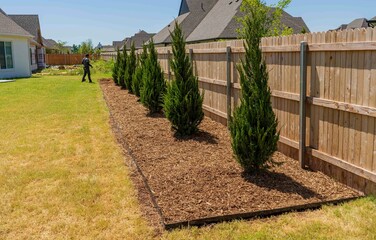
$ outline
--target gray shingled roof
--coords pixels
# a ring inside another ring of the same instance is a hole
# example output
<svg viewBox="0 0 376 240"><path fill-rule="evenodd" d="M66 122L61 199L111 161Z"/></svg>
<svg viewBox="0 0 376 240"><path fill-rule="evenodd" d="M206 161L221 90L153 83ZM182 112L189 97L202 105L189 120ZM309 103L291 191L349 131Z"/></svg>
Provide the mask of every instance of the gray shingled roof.
<svg viewBox="0 0 376 240"><path fill-rule="evenodd" d="M227 27L239 10L240 4L241 6L241 1L235 2L237 1L229 1L225 0L223 1L218 1L212 9L187 38L187 42L199 41L205 39L207 40L212 39L217 39L224 35L227 35L225 38L231 38L237 35L235 31L226 31ZM229 34L222 34L226 32ZM228 3L231 2L231 4Z"/></svg>
<svg viewBox="0 0 376 240"><path fill-rule="evenodd" d="M177 19L181 26L186 37L187 42L194 42L217 39L234 39L238 37L237 30L240 26L240 23L235 18L240 17L244 14L240 11L241 0L209 0L205 1L193 0L182 0L182 1L179 11L180 16ZM309 29L301 17L294 17L283 11L281 22L288 27L292 28L295 33L300 33L304 27L308 33ZM169 30L173 32L174 26L174 21L166 27L156 34L153 41L157 44L164 44L171 43L171 40L169 36Z"/></svg>
<svg viewBox="0 0 376 240"><path fill-rule="evenodd" d="M356 19L352 21L352 22L348 24L347 29L364 28L370 27L369 26L367 20L368 19L362 18L358 18L360 19Z"/></svg>
<svg viewBox="0 0 376 240"><path fill-rule="evenodd" d="M10 18L6 15L4 11L0 9L0 35L18 36L33 37L32 35L16 23Z"/></svg>
<svg viewBox="0 0 376 240"><path fill-rule="evenodd" d="M9 17L20 26L32 35L34 36L34 40L41 44L43 44L43 40L41 38L41 31L39 19L38 15L16 15L10 14Z"/></svg>
<svg viewBox="0 0 376 240"><path fill-rule="evenodd" d="M125 43L126 48L129 49L131 48L132 42L134 42L136 50L137 49L141 49L144 43L146 43L149 39L155 35L154 33L148 33L142 30L141 30L133 36L127 39Z"/></svg>
<svg viewBox="0 0 376 240"><path fill-rule="evenodd" d="M42 37L43 42L43 46L44 46L49 49L56 49L57 42L55 40L51 39L46 39Z"/></svg>
<svg viewBox="0 0 376 240"><path fill-rule="evenodd" d="M174 20L168 24L165 28L163 28L160 32L153 36L153 40L155 44L159 44L166 43L166 40L169 38L170 34L174 29L175 25L175 21L181 24L189 14L190 13L186 13L179 16Z"/></svg>
<svg viewBox="0 0 376 240"><path fill-rule="evenodd" d="M183 9L185 10L178 13L182 14L177 19L181 26L185 37L188 37L200 23L210 11L219 0L207 0L203 1L193 0L183 0L183 6L186 4L187 9ZM153 39L156 44L160 44L171 43L170 35L168 29L164 28L162 31L158 33L156 35ZM173 32L174 26L174 20L170 24L169 30ZM185 15L184 19L179 19L182 15ZM161 36L159 34L162 32ZM186 11L189 10L189 12ZM167 32L167 37L166 35Z"/></svg>

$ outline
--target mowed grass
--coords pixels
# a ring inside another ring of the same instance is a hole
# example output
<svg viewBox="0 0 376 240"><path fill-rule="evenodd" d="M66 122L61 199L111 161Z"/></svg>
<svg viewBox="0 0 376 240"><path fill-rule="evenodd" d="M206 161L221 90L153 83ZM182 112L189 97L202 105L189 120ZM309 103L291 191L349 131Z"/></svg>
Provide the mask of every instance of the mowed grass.
<svg viewBox="0 0 376 240"><path fill-rule="evenodd" d="M36 77L29 79L20 79L15 82L0 84L0 239L146 239L151 238L153 231L141 217L135 192L129 177L129 173L123 162L128 160L123 156L110 129L108 112L97 81L100 76L93 76L95 84L81 83L79 77Z"/></svg>
<svg viewBox="0 0 376 240"><path fill-rule="evenodd" d="M155 237L153 230L141 216L135 190L129 178L129 170L123 163L130 160L121 151L111 131L109 124L109 114L97 81L101 76L92 76L96 84L80 83L80 77L64 76L35 77L10 83L0 84L0 239L376 239L376 199L372 196L338 206L327 206L321 210L289 214L264 220L240 221L219 224L201 228L194 227L167 232Z"/></svg>

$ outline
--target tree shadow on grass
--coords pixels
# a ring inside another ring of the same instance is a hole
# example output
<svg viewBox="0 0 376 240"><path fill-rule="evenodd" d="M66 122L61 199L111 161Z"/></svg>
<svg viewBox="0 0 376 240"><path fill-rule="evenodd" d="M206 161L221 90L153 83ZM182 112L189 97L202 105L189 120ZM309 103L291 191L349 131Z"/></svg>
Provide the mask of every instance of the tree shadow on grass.
<svg viewBox="0 0 376 240"><path fill-rule="evenodd" d="M200 142L198 143L216 144L217 146L218 142L218 138L210 133L205 131L199 130L198 132L190 136L180 136L176 131L174 134L175 139L179 141L191 141L189 140Z"/></svg>
<svg viewBox="0 0 376 240"><path fill-rule="evenodd" d="M316 198L323 199L323 197L319 194L304 186L290 177L283 173L272 172L267 170L260 170L259 172L247 173L243 172L242 176L245 180L258 186L270 190L274 190L285 193L290 194L298 194L305 199Z"/></svg>

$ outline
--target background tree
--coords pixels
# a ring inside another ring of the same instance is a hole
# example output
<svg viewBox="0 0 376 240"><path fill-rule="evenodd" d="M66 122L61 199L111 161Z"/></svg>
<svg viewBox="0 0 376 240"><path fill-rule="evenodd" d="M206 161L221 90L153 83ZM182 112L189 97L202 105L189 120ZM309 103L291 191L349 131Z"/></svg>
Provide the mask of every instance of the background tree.
<svg viewBox="0 0 376 240"><path fill-rule="evenodd" d="M118 77L120 62L121 60L120 51L121 50L117 49L117 55L116 60L113 66L112 73L113 80L117 86L119 82L118 81Z"/></svg>
<svg viewBox="0 0 376 240"><path fill-rule="evenodd" d="M293 29L289 27L282 23L281 18L282 20L283 10L288 7L292 0L280 0L278 3L270 6L268 6L262 1L257 1L263 5L263 9L260 8L261 11L267 11L269 15L265 18L263 24L265 27L265 33L263 33L263 37L273 36L288 35L293 34ZM246 36L246 22L250 15L252 10L257 4L254 0L243 0L240 11L241 10L244 14L245 12L244 16L237 19L241 24L242 28L238 29L239 37L244 39Z"/></svg>
<svg viewBox="0 0 376 240"><path fill-rule="evenodd" d="M163 95L166 89L166 84L164 78L164 74L159 63L153 40L152 39L148 45L148 51L149 53L145 63L145 67L143 69L143 85L141 91L141 102L148 108L150 113L154 113L159 112L162 108L163 99Z"/></svg>
<svg viewBox="0 0 376 240"><path fill-rule="evenodd" d="M94 49L93 44L91 39L89 39L81 43L79 50L79 53L82 54L92 54L94 53Z"/></svg>
<svg viewBox="0 0 376 240"><path fill-rule="evenodd" d="M177 134L181 136L185 136L190 135L198 131L198 127L204 116L202 108L203 100L203 94L199 93L198 78L193 73L193 67L191 64L189 57L186 52L184 36L181 28L179 24L175 21L175 30L171 33L172 41L172 48L173 56L170 64L176 80L171 81L167 86L167 91L164 97L164 111L167 118L172 123L172 128L176 130Z"/></svg>
<svg viewBox="0 0 376 240"><path fill-rule="evenodd" d="M268 35L273 22L276 15L270 14L271 8L266 6L261 0L244 0L240 9L245 13L243 20L243 29L245 36L245 58L238 67L242 92L240 100L241 102L240 106L235 109L233 117L230 121L230 131L232 139L232 147L237 160L246 172L250 172L269 167L274 163L271 157L273 153L277 150L277 143L279 139L279 132L277 132L278 121L273 111L271 103L271 92L268 83L268 73L265 61L262 56L260 45L262 37Z"/></svg>
<svg viewBox="0 0 376 240"><path fill-rule="evenodd" d="M128 59L127 66L126 65L125 80L126 88L128 89L130 93L133 93L132 84L133 76L135 72L136 68L137 58L136 60L135 47L134 42L132 42L131 49Z"/></svg>
<svg viewBox="0 0 376 240"><path fill-rule="evenodd" d="M76 54L80 52L79 51L80 45L77 45L73 44L72 49L72 53Z"/></svg>
<svg viewBox="0 0 376 240"><path fill-rule="evenodd" d="M120 85L122 89L126 89L125 78L125 74L127 66L128 60L128 55L126 50L126 46L124 44L122 54L120 54L120 60L118 68L119 69L118 78L118 85Z"/></svg>
<svg viewBox="0 0 376 240"><path fill-rule="evenodd" d="M132 89L134 92L136 96L140 97L140 93L142 88L143 83L142 79L143 73L143 69L145 68L145 64L146 60L148 57L147 49L147 45L145 43L143 46L143 51L142 53L137 60L137 66L135 72L135 73L133 76L132 85Z"/></svg>
<svg viewBox="0 0 376 240"><path fill-rule="evenodd" d="M66 53L66 46L65 46L67 42L65 41L58 40L55 46L58 52L58 53L62 54Z"/></svg>

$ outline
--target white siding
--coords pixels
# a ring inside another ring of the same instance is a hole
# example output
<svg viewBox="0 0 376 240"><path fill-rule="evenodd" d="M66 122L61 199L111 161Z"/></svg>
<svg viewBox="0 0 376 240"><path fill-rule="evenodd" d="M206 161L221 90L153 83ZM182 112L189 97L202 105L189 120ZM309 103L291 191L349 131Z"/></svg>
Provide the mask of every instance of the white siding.
<svg viewBox="0 0 376 240"><path fill-rule="evenodd" d="M31 76L31 70L30 55L29 42L28 38L22 37L18 37L4 36L0 35L0 41L11 42L12 44L12 49L13 61L14 69L0 69L0 79L8 78L29 77Z"/></svg>

